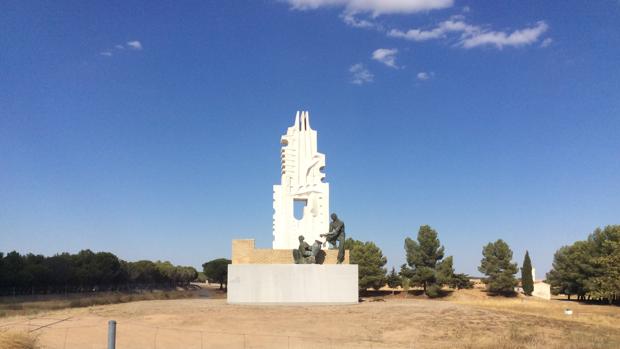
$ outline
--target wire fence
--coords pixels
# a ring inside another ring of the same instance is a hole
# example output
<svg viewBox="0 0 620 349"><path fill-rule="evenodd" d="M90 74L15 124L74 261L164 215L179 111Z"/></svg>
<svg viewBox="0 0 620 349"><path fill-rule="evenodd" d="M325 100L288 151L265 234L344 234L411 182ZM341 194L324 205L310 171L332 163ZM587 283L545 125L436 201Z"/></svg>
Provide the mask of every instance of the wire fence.
<svg viewBox="0 0 620 349"><path fill-rule="evenodd" d="M406 349L415 348L413 342L392 342L388 343L378 339L367 338L363 339L351 338L331 338L324 336L304 336L280 334L263 334L250 331L211 331L198 329L158 326L130 321L118 321L116 327L116 349L123 349L210 349L214 348L247 349L302 349L331 348ZM71 325L71 318L34 318L27 321L0 325L0 331L10 330L14 331L27 332L37 337L43 349L108 349L108 322L100 322L83 325Z"/></svg>

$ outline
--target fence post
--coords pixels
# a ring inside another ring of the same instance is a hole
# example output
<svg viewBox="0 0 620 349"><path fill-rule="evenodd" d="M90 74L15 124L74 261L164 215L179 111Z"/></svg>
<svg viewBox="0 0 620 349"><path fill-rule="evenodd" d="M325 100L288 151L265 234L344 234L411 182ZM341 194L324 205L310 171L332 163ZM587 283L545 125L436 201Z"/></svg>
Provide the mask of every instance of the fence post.
<svg viewBox="0 0 620 349"><path fill-rule="evenodd" d="M156 327L156 331L154 337L153 348L156 349L157 347L157 336L159 331L159 327Z"/></svg>
<svg viewBox="0 0 620 349"><path fill-rule="evenodd" d="M69 328L67 327L65 330L64 338L63 343L63 349L66 349L66 345L67 341L68 333Z"/></svg>
<svg viewBox="0 0 620 349"><path fill-rule="evenodd" d="M109 320L108 325L108 349L114 349L116 348L115 343L116 345L116 321L114 320Z"/></svg>

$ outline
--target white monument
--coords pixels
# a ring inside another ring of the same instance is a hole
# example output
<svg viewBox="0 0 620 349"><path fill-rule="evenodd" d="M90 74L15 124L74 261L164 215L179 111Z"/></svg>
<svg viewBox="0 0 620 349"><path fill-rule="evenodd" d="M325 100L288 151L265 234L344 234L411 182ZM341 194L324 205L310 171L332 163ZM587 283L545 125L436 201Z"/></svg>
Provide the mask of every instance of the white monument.
<svg viewBox="0 0 620 349"><path fill-rule="evenodd" d="M323 182L325 175L322 171L325 165L325 155L317 152L317 132L311 129L308 111L296 113L295 122L281 138L281 184L273 186L273 249L256 249L254 239L235 239L232 243L232 264L228 264L228 284L227 303L232 304L356 304L358 300L358 265L349 264L348 251L345 251L344 260L339 260L338 250L332 249L320 251L322 258L315 257L315 264L299 264L299 259L294 258L293 251L298 252L300 247L299 235L303 235L308 244L313 244L315 240L326 240L319 235L329 233L329 185ZM294 203L303 204L302 216L295 218Z"/></svg>
<svg viewBox="0 0 620 349"><path fill-rule="evenodd" d="M273 185L273 206L274 210L273 221L273 249L293 249L299 246L298 236L303 235L309 243L321 239L319 235L327 233L329 228L329 184L324 182L325 176L323 172L325 165L325 155L317 151L317 132L311 129L308 111L297 111L294 123L281 138L281 185ZM294 214L294 208L295 204L303 206L302 216L297 219Z"/></svg>

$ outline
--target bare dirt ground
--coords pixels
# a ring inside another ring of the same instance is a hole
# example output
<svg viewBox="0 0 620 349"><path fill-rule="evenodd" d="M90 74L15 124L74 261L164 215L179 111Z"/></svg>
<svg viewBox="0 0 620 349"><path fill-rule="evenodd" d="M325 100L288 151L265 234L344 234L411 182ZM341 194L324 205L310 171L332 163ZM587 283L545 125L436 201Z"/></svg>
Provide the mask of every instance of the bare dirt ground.
<svg viewBox="0 0 620 349"><path fill-rule="evenodd" d="M510 299L490 297L478 290L457 291L444 300L430 300L420 297L387 296L370 298L357 305L339 306L250 306L228 305L222 297L196 299L156 300L61 310L38 314L31 317L21 316L0 319L0 330L29 331L37 336L43 348L106 348L107 320L117 320L117 349L170 348L406 348L620 348L620 308L616 306L587 305L559 300L547 301L521 297ZM572 316L565 315L563 310L569 307L575 312Z"/></svg>

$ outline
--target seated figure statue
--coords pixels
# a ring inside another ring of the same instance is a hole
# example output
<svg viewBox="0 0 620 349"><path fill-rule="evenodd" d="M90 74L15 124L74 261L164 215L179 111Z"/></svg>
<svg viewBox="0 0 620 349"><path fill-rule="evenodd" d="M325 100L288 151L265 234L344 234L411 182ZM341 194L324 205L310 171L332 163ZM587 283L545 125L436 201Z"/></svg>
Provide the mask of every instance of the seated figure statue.
<svg viewBox="0 0 620 349"><path fill-rule="evenodd" d="M295 264L317 264L317 256L321 249L321 241L315 241L311 247L307 242L304 241L305 239L303 235L299 235L299 240L300 244L297 250L293 250L293 256Z"/></svg>

